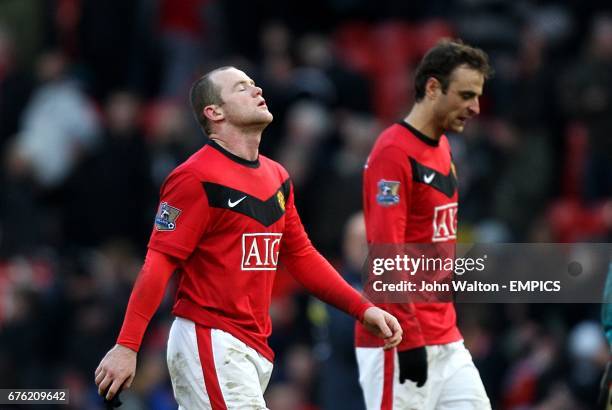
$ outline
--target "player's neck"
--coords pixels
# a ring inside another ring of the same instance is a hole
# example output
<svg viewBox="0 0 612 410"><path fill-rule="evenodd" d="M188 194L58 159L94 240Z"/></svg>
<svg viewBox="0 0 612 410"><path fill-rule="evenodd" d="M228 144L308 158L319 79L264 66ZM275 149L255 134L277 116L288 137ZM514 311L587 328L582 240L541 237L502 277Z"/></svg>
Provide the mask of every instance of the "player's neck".
<svg viewBox="0 0 612 410"><path fill-rule="evenodd" d="M413 107L409 114L403 120L432 140L438 141L444 132L443 128L437 125L430 108L422 104L417 103Z"/></svg>
<svg viewBox="0 0 612 410"><path fill-rule="evenodd" d="M261 131L254 130L251 132L242 130L241 132L212 133L209 137L217 143L223 148L229 152L239 157L249 161L254 161L258 159L258 150L261 137Z"/></svg>

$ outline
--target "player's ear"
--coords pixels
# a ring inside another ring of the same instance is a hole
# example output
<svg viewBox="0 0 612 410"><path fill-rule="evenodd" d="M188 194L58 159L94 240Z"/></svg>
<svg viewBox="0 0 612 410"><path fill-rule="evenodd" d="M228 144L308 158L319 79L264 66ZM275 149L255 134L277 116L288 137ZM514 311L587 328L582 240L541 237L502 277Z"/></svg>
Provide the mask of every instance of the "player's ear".
<svg viewBox="0 0 612 410"><path fill-rule="evenodd" d="M220 106L213 104L209 105L208 105L203 108L203 115L209 120L213 122L219 121L223 119L224 119L224 115L223 111Z"/></svg>
<svg viewBox="0 0 612 410"><path fill-rule="evenodd" d="M437 78L433 77L429 77L426 83L425 87L425 91L426 97L432 99L436 97L442 90L442 86L440 82Z"/></svg>

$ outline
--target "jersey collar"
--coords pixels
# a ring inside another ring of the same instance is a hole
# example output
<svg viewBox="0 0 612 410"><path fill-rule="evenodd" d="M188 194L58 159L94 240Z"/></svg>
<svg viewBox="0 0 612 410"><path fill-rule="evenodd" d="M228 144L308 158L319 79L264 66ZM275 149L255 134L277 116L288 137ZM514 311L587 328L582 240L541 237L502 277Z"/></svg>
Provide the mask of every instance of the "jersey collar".
<svg viewBox="0 0 612 410"><path fill-rule="evenodd" d="M423 133L415 128L404 120L401 121L397 123L410 131L413 135L426 144L434 147L438 147L440 139L435 140L427 136Z"/></svg>
<svg viewBox="0 0 612 410"><path fill-rule="evenodd" d="M217 150L225 156L231 160L240 164L246 166L250 168L257 168L260 166L259 157L255 160L248 160L240 157L228 151L221 146L212 139L208 139L207 144L208 145Z"/></svg>

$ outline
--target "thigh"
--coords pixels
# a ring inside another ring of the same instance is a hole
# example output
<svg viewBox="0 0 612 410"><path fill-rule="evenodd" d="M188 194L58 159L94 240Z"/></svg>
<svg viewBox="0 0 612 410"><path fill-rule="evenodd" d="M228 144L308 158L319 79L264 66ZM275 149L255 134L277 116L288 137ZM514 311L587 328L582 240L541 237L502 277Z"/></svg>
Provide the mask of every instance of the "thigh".
<svg viewBox="0 0 612 410"><path fill-rule="evenodd" d="M267 409L263 395L269 381L273 365L256 351L226 332L215 329L211 330L212 353L219 387L225 403L228 409L247 409L252 410Z"/></svg>
<svg viewBox="0 0 612 410"><path fill-rule="evenodd" d="M167 362L175 399L179 405L179 409L213 409L212 404L205 384L203 371L199 355L195 323L181 318L176 318L172 325L169 336L167 350Z"/></svg>
<svg viewBox="0 0 612 410"><path fill-rule="evenodd" d="M461 341L452 346L448 355L445 355L445 375L444 382L438 396L437 403L435 407L436 410L490 410L491 406L478 371L473 362L470 354Z"/></svg>
<svg viewBox="0 0 612 410"><path fill-rule="evenodd" d="M175 397L180 409L266 409L263 393L272 371L272 364L243 343L229 334L218 330L201 327L186 319L177 318L171 328L168 345L167 360Z"/></svg>

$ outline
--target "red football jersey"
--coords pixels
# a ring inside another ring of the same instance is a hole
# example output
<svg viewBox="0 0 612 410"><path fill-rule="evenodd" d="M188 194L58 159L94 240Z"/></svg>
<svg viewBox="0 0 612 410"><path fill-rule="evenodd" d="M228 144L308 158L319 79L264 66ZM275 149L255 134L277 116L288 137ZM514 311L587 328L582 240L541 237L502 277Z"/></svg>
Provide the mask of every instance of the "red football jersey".
<svg viewBox="0 0 612 410"><path fill-rule="evenodd" d="M178 269L179 281L173 313L204 326L226 331L255 349L272 361L273 353L266 342L271 330L269 311L273 283L277 267L281 261L295 278L318 297L360 318L369 304L343 280L312 246L304 230L294 204L293 190L287 171L277 163L261 155L254 161L248 161L232 154L211 141L170 174L161 189L161 197L149 248L173 256L181 261Z"/></svg>
<svg viewBox="0 0 612 410"><path fill-rule="evenodd" d="M437 141L430 139L404 121L385 129L378 138L366 163L363 182L363 199L368 245L395 244L455 243L457 226L457 184L448 141L444 135ZM450 343L462 339L456 324L456 313L452 303L412 303L394 304L380 304L380 306L397 317L404 331L402 341L398 349L403 350L420 346ZM361 347L383 346L358 323L356 329L356 346Z"/></svg>

